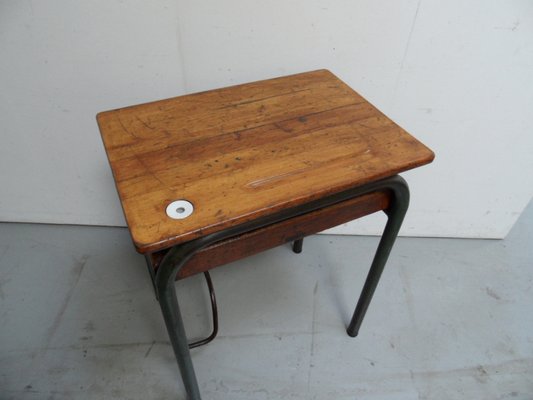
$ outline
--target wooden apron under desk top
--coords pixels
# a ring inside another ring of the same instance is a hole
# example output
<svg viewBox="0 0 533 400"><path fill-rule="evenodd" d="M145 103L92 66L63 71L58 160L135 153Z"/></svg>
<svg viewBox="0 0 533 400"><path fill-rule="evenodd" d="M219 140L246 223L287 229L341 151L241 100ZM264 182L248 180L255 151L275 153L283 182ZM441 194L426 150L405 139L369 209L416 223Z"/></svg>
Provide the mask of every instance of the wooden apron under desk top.
<svg viewBox="0 0 533 400"><path fill-rule="evenodd" d="M100 113L97 118L124 212L135 246L142 253L155 251L323 197L429 163L434 159L433 152L384 115L329 71L321 70L177 97ZM193 204L194 212L186 219L170 219L166 213L167 204L183 198Z"/></svg>

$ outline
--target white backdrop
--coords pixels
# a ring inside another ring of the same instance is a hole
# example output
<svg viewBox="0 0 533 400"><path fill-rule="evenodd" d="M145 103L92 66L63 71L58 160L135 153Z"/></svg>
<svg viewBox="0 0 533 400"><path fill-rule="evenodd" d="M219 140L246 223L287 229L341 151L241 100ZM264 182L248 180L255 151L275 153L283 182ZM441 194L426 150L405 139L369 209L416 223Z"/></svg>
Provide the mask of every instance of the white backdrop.
<svg viewBox="0 0 533 400"><path fill-rule="evenodd" d="M243 82L321 68L330 69L437 153L434 164L405 174L412 188L412 203L402 234L407 235L503 238L533 195L533 48L533 4L530 0L488 1L386 0L303 1L210 0L144 1L98 0L75 2L64 0L18 1L0 0L0 220L9 221L112 225L125 225L94 117L98 111ZM379 217L335 229L337 233L380 233Z"/></svg>

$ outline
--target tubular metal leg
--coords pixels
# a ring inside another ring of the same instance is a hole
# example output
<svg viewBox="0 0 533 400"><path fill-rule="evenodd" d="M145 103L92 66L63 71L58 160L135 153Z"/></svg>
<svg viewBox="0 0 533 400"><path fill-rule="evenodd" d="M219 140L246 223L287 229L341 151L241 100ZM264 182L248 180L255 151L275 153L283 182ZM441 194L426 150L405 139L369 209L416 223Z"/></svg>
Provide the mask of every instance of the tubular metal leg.
<svg viewBox="0 0 533 400"><path fill-rule="evenodd" d="M189 400L201 400L200 392L190 354L189 347L177 299L174 282L178 270L191 256L193 252L187 252L187 246L185 245L177 251L183 250L177 267L173 265L174 263L172 259L165 257L157 272L155 281L160 305L170 339L180 371L181 375L187 394Z"/></svg>
<svg viewBox="0 0 533 400"><path fill-rule="evenodd" d="M407 185L404 181L394 192L394 197L390 208L384 211L387 213L388 219L363 288L352 318L347 330L349 336L354 337L358 334L360 327L377 285L392 248L401 226L409 204L409 190Z"/></svg>
<svg viewBox="0 0 533 400"><path fill-rule="evenodd" d="M293 243L293 252L297 254L301 253L302 252L303 242L303 238L296 240Z"/></svg>

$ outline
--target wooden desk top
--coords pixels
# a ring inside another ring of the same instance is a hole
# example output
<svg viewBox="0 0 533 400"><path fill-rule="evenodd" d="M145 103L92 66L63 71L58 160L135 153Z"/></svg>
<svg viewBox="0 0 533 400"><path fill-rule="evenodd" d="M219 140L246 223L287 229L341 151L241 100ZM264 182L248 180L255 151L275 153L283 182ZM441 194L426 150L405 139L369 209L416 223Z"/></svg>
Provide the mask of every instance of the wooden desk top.
<svg viewBox="0 0 533 400"><path fill-rule="evenodd" d="M320 70L189 95L100 113L97 119L130 231L137 250L142 253L158 250L272 213L432 162L434 153L407 133L329 71ZM193 215L177 221L168 217L165 210L168 204L177 199L186 199L195 205Z"/></svg>

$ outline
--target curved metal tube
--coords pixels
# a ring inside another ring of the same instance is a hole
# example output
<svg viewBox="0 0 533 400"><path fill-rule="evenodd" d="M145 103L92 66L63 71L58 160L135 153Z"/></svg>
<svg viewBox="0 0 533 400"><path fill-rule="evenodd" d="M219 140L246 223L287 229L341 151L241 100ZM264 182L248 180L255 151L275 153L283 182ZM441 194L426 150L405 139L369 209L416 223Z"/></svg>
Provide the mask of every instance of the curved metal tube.
<svg viewBox="0 0 533 400"><path fill-rule="evenodd" d="M172 345L189 399L194 400L201 399L178 303L174 285L175 278L180 270L197 251L214 243L235 236L300 215L356 197L374 192L387 190L392 192L393 198L390 208L384 211L388 214L388 221L356 309L348 330L348 335L355 336L359 328L393 244L402 222L409 203L409 189L404 179L399 176L395 176L354 188L289 209L282 210L274 214L263 217L204 236L176 246L169 250L161 262L155 277L155 284L160 304Z"/></svg>
<svg viewBox="0 0 533 400"><path fill-rule="evenodd" d="M218 312L215 292L209 271L206 271L203 273L207 284L210 297L211 308L212 314L212 323L213 327L212 332L207 338L193 342L188 344L189 349L196 348L207 344L211 342L217 336L218 330Z"/></svg>
<svg viewBox="0 0 533 400"><path fill-rule="evenodd" d="M386 210L384 210L387 215L388 219L379 243L364 285L352 318L347 330L348 335L352 337L357 336L360 327L369 305L391 251L401 226L409 205L409 189L405 180L402 185L396 185L393 191L394 195L390 207Z"/></svg>

